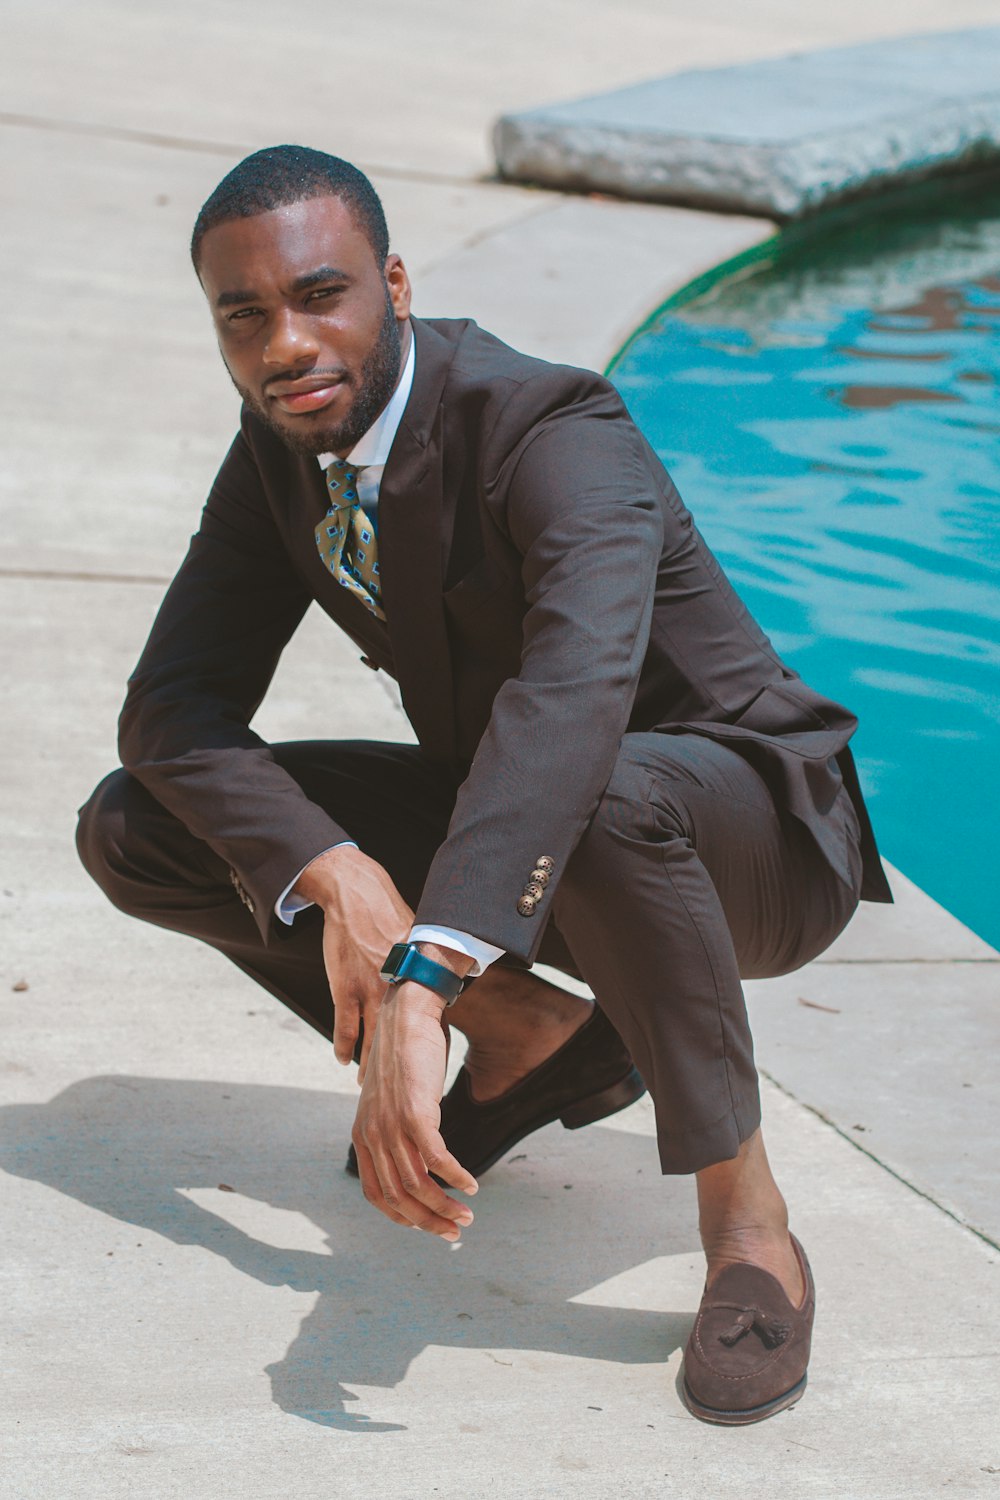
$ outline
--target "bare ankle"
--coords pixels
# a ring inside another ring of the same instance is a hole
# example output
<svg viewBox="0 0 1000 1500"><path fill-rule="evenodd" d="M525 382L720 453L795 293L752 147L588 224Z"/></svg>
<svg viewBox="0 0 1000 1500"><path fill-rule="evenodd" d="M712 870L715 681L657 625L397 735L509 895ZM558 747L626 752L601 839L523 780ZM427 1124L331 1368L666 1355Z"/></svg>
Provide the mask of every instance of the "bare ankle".
<svg viewBox="0 0 1000 1500"><path fill-rule="evenodd" d="M592 1002L560 989L528 971L505 969L494 966L465 992L449 1013L449 1022L468 1037L471 1043L500 1033L516 1034L578 1026L586 1020L593 1008Z"/></svg>
<svg viewBox="0 0 1000 1500"><path fill-rule="evenodd" d="M709 1260L732 1261L742 1261L752 1257L752 1253L756 1248L784 1246L790 1239L787 1217L781 1222L750 1222L726 1226L700 1227L700 1236L704 1252Z"/></svg>
<svg viewBox="0 0 1000 1500"><path fill-rule="evenodd" d="M474 1098L481 1103L500 1096L543 1062L569 1040L591 1015L594 1004L562 990L527 972L506 970L495 975L493 969L466 992L449 1012L449 1022L466 1035L469 1045L465 1063Z"/></svg>
<svg viewBox="0 0 1000 1500"><path fill-rule="evenodd" d="M789 1236L787 1206L771 1172L759 1129L741 1147L738 1156L697 1173L700 1231L708 1265L708 1284L726 1265L741 1261L756 1265L776 1276L795 1305L802 1295L803 1284L797 1258Z"/></svg>

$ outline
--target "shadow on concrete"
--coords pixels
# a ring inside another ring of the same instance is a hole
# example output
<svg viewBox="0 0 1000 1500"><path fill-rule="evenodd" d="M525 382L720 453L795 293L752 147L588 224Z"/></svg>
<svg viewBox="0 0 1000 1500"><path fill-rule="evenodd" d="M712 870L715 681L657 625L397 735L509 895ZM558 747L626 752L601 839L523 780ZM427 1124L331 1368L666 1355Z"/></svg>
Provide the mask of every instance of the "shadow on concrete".
<svg viewBox="0 0 1000 1500"><path fill-rule="evenodd" d="M354 1384L392 1389L427 1345L493 1350L533 1350L629 1364L664 1363L686 1338L693 1311L674 1313L569 1300L655 1257L695 1251L698 1243L690 1184L660 1179L654 1142L645 1136L598 1128L570 1135L556 1126L525 1143L525 1150L493 1170L475 1202L476 1223L457 1252L424 1235L406 1234L377 1215L342 1166L354 1110L350 1096L293 1088L111 1075L82 1080L44 1104L0 1108L1 1163L12 1174L39 1181L122 1222L155 1232L175 1244L200 1246L264 1285L318 1294L283 1358L268 1366L275 1404L291 1414L328 1427L371 1432L400 1430L348 1409ZM300 1213L321 1230L330 1253L277 1248L187 1196L224 1185L248 1201L234 1217L253 1218L255 1203Z"/></svg>

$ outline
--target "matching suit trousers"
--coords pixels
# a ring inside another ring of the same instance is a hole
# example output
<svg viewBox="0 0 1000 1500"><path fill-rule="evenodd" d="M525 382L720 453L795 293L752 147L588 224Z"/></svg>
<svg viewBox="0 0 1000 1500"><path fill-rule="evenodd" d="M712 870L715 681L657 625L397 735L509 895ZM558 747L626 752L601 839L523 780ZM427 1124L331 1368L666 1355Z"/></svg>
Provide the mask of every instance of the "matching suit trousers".
<svg viewBox="0 0 1000 1500"><path fill-rule="evenodd" d="M587 983L629 1049L654 1101L662 1170L684 1174L732 1157L760 1121L759 1091L741 979L774 976L796 969L824 950L843 929L857 904L862 872L856 821L845 791L838 812L847 831L853 880L850 888L827 865L803 826L776 807L766 782L737 752L701 736L650 732L625 735L611 780L561 879L538 959ZM81 811L78 841L82 862L113 903L128 914L208 942L326 1037L332 1034L333 1006L321 954L322 916L308 908L267 945L235 890L226 863L121 769L104 780ZM415 746L375 742L308 741L273 745L275 759L391 876L406 901L415 909L432 857L444 839L458 787Z"/></svg>

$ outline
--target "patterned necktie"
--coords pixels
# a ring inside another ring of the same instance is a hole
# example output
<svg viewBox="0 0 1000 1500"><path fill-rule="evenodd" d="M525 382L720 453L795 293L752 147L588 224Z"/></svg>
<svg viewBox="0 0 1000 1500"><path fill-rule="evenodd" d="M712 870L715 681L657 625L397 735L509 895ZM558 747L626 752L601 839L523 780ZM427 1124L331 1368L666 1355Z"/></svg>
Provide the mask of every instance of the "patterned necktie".
<svg viewBox="0 0 1000 1500"><path fill-rule="evenodd" d="M331 463L325 472L331 507L314 532L320 556L338 582L353 592L376 617L384 621L386 616L380 601L380 583L375 530L358 497L356 487L358 470L339 457Z"/></svg>

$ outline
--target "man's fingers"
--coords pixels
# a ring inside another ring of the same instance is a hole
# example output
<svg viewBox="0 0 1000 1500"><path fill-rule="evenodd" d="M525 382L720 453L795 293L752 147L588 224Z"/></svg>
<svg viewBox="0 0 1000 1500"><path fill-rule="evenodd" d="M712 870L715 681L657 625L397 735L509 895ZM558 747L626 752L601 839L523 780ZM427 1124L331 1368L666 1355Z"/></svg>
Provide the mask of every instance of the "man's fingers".
<svg viewBox="0 0 1000 1500"><path fill-rule="evenodd" d="M377 1166L379 1197L370 1201L394 1218L401 1215L403 1222L451 1242L459 1240L461 1226L451 1219L436 1214L407 1192L390 1157L378 1157Z"/></svg>
<svg viewBox="0 0 1000 1500"><path fill-rule="evenodd" d="M362 1189L367 1200L377 1207L393 1222L403 1227L412 1227L411 1221L389 1207L385 1202L371 1155L361 1140L355 1139L355 1147Z"/></svg>
<svg viewBox="0 0 1000 1500"><path fill-rule="evenodd" d="M352 1061L360 1027L361 1008L356 998L349 996L335 997L333 1040L334 1049L338 1062L345 1065Z"/></svg>
<svg viewBox="0 0 1000 1500"><path fill-rule="evenodd" d="M380 1007L381 997L381 992L376 1003L369 1004L365 1011L366 1020L363 1029L363 1039L359 1062L358 1081L359 1085L363 1085L367 1070L372 1047L375 1037L378 1013Z"/></svg>
<svg viewBox="0 0 1000 1500"><path fill-rule="evenodd" d="M412 1141L404 1139L393 1159L404 1189L429 1211L463 1226L470 1224L473 1220L472 1210L466 1205L451 1198L429 1174L430 1170ZM469 1181L475 1184L475 1180L465 1173Z"/></svg>
<svg viewBox="0 0 1000 1500"><path fill-rule="evenodd" d="M387 1154L378 1163L380 1180L384 1201L394 1211L403 1214L408 1221L418 1228L450 1242L458 1241L462 1228L472 1222L471 1211L449 1199L426 1175L421 1164L417 1173L405 1159L401 1164ZM442 1211L438 1211L425 1201L429 1196L428 1187L435 1188L443 1201Z"/></svg>
<svg viewBox="0 0 1000 1500"><path fill-rule="evenodd" d="M400 1145L397 1157L386 1147L359 1139L360 1132L354 1136L361 1171L362 1155L371 1161L374 1179L361 1177L365 1197L395 1222L404 1222L451 1241L459 1239L461 1228L472 1222L471 1210L449 1198L428 1176L423 1163L412 1146Z"/></svg>
<svg viewBox="0 0 1000 1500"><path fill-rule="evenodd" d="M444 1180L450 1186L468 1195L475 1195L478 1191L478 1183L474 1176L463 1167L448 1149L439 1131L428 1128L415 1136L416 1145L428 1172Z"/></svg>

